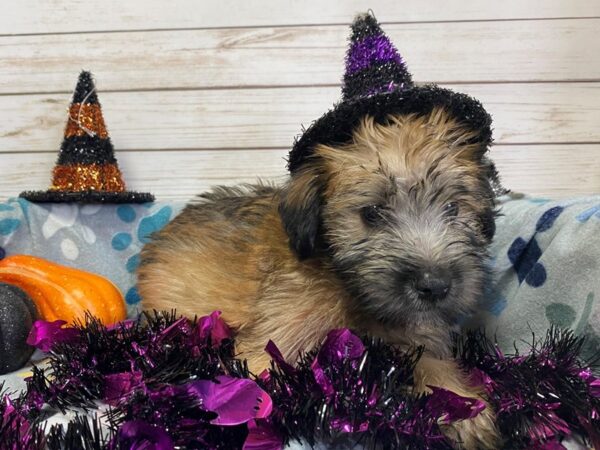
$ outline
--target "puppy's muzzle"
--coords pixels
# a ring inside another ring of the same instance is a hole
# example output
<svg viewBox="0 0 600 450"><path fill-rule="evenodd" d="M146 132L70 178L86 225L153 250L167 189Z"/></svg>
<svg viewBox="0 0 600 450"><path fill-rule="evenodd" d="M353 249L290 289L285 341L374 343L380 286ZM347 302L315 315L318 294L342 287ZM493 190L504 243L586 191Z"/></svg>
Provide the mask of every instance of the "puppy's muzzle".
<svg viewBox="0 0 600 450"><path fill-rule="evenodd" d="M442 301L448 294L452 285L452 281L450 273L441 269L431 269L427 270L423 270L417 274L415 282L415 289L420 299L432 302Z"/></svg>

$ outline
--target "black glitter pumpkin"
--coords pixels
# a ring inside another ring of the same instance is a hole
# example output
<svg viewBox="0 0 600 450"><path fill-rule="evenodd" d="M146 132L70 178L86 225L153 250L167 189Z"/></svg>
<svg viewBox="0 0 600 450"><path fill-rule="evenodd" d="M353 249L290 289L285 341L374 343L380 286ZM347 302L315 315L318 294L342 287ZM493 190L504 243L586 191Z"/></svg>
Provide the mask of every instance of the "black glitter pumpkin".
<svg viewBox="0 0 600 450"><path fill-rule="evenodd" d="M27 294L19 288L10 284L0 283L0 374L4 374L19 369L27 362L34 350L34 348L26 343L28 335L38 315L37 310L34 304Z"/></svg>

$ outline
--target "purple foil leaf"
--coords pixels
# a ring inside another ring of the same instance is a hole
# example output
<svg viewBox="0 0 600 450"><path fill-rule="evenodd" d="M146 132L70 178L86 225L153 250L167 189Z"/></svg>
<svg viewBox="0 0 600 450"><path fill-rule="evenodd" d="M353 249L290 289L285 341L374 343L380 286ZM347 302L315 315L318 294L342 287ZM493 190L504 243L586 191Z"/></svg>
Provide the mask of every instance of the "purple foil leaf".
<svg viewBox="0 0 600 450"><path fill-rule="evenodd" d="M160 342L167 339L171 339L173 336L180 335L189 335L191 332L191 327L188 319L184 317L180 318L159 333L157 342Z"/></svg>
<svg viewBox="0 0 600 450"><path fill-rule="evenodd" d="M276 345L273 341L269 340L265 348L265 350L270 357L277 366L286 373L291 374L296 371L294 367L285 361L285 359Z"/></svg>
<svg viewBox="0 0 600 450"><path fill-rule="evenodd" d="M360 338L347 329L343 328L330 331L322 347L317 356L320 363L324 365L338 363L346 359L355 359L359 358L363 355L365 348Z"/></svg>
<svg viewBox="0 0 600 450"><path fill-rule="evenodd" d="M218 417L210 422L217 425L236 425L248 422L253 419L267 418L271 413L273 405L270 396L257 385L253 380L234 378L227 376L218 376L215 382L208 380L195 381L186 385L189 393L197 395L202 400L203 406L206 410L217 413Z"/></svg>
<svg viewBox="0 0 600 450"><path fill-rule="evenodd" d="M354 360L360 358L363 354L365 350L364 345L358 336L355 335L349 330L345 328L330 331L327 336L325 341L315 359L311 364L311 368L316 381L324 394L328 397L334 396L335 390L333 385L325 373L324 367L337 366L345 360Z"/></svg>
<svg viewBox="0 0 600 450"><path fill-rule="evenodd" d="M242 450L281 450L283 447L283 440L269 423L263 420L252 420L248 422L248 435L244 443Z"/></svg>
<svg viewBox="0 0 600 450"><path fill-rule="evenodd" d="M378 35L366 37L354 43L349 49L346 66L346 74L351 75L359 71L377 64L392 61L399 65L404 65L401 57L392 43L385 35Z"/></svg>
<svg viewBox="0 0 600 450"><path fill-rule="evenodd" d="M270 382L271 378L272 378L270 373L269 370L265 369L256 377L263 382L266 383Z"/></svg>
<svg viewBox="0 0 600 450"><path fill-rule="evenodd" d="M131 372L127 372L105 375L105 383L104 398L107 403L112 404L117 403L122 398L126 396L136 389L143 385L143 373L140 371L135 371Z"/></svg>
<svg viewBox="0 0 600 450"><path fill-rule="evenodd" d="M427 408L445 424L449 424L460 420L469 419L475 417L486 408L485 403L479 399L460 396L451 391L438 387L432 386L428 386L432 391L427 403Z"/></svg>
<svg viewBox="0 0 600 450"><path fill-rule="evenodd" d="M109 447L115 449L122 449L126 448L130 450L175 450L174 444L168 433L161 427L155 426L140 420L134 420L125 423L121 426L117 435Z"/></svg>
<svg viewBox="0 0 600 450"><path fill-rule="evenodd" d="M59 320L51 322L40 320L36 320L29 334L26 343L45 352L51 351L53 345L64 342L72 342L79 336L79 332L73 328L62 328L67 322L63 320Z"/></svg>
<svg viewBox="0 0 600 450"><path fill-rule="evenodd" d="M232 335L231 331L224 321L220 318L221 314L221 311L214 311L208 316L201 317L198 323L198 327L200 338L203 339L211 338L212 347L218 347L224 339L230 339Z"/></svg>
<svg viewBox="0 0 600 450"><path fill-rule="evenodd" d="M333 385L329 379L326 375L323 369L319 363L319 359L315 358L311 364L311 368L316 382L319 386L327 398L331 398L335 392Z"/></svg>

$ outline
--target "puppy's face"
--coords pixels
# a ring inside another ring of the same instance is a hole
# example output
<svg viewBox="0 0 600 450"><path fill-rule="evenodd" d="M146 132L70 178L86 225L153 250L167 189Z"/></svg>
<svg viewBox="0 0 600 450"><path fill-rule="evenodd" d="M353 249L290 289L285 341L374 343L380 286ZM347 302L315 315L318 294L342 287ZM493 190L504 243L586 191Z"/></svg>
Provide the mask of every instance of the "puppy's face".
<svg viewBox="0 0 600 450"><path fill-rule="evenodd" d="M425 117L403 116L391 118L387 125L379 125L367 117L356 131L351 144L339 148L319 146L310 162L294 175L284 191L280 211L292 245L300 257L310 257L323 244L336 269L352 294L359 310L382 323L390 325L452 323L472 309L481 293L485 270L486 249L494 233L494 201L481 146L470 144L474 135L453 121L440 109Z"/></svg>

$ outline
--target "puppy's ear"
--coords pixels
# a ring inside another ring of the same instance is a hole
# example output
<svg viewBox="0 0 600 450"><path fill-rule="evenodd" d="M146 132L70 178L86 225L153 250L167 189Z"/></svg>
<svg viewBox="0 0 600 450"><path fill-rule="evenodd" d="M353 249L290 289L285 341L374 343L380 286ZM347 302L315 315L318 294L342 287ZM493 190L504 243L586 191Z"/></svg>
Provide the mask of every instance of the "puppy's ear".
<svg viewBox="0 0 600 450"><path fill-rule="evenodd" d="M481 157L482 177L485 191L484 198L488 203L487 207L480 216L480 220L482 225L482 232L487 241L491 242L495 234L496 228L495 221L498 214L496 207L496 198L501 195L507 194L509 190L504 188L501 183L495 165L491 159L486 156Z"/></svg>
<svg viewBox="0 0 600 450"><path fill-rule="evenodd" d="M480 181L480 190L482 198L483 211L479 214L479 218L482 234L487 241L491 242L495 234L496 229L495 220L498 214L496 208L496 197L510 192L502 186L499 175L497 171L494 163L488 156L488 148L482 145L467 145L462 153L461 157L476 163L477 171L477 175Z"/></svg>
<svg viewBox="0 0 600 450"><path fill-rule="evenodd" d="M485 238L488 242L491 242L495 234L496 229L495 220L498 214L496 209L491 206L485 209L480 215L479 219L481 223L482 229L482 233Z"/></svg>
<svg viewBox="0 0 600 450"><path fill-rule="evenodd" d="M511 191L505 188L501 183L498 172L493 161L489 156L489 147L482 144L467 144L460 151L460 158L476 163L481 169L495 197L509 193ZM468 142L468 133L467 136L464 140Z"/></svg>
<svg viewBox="0 0 600 450"><path fill-rule="evenodd" d="M290 180L283 189L279 206L279 213L283 224L289 238L290 245L300 259L306 259L315 253L321 228L321 212L322 206L323 176L315 159L314 160L307 163L291 176Z"/></svg>
<svg viewBox="0 0 600 450"><path fill-rule="evenodd" d="M510 189L505 188L502 184L499 174L493 161L489 157L485 156L482 159L482 164L485 169L486 175L489 181L490 185L495 197L496 197L510 193Z"/></svg>

